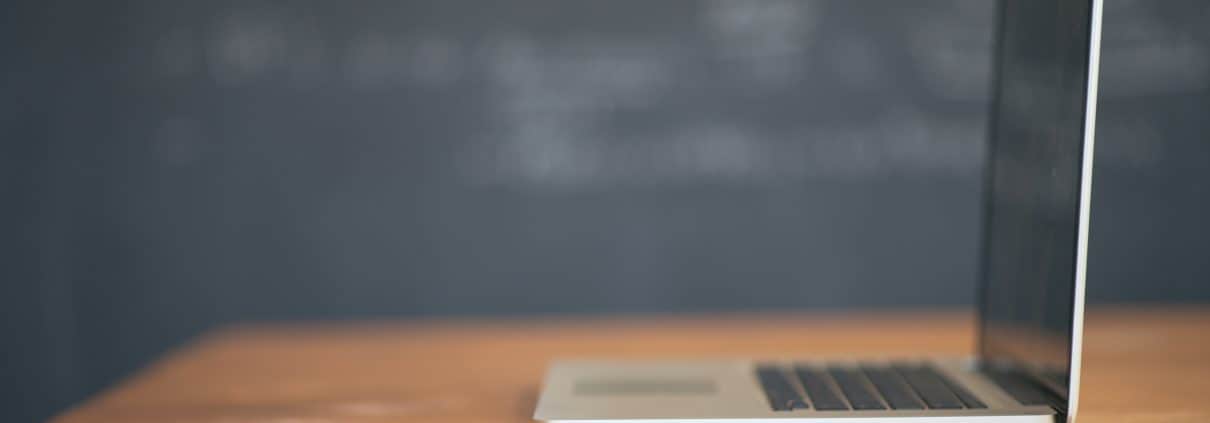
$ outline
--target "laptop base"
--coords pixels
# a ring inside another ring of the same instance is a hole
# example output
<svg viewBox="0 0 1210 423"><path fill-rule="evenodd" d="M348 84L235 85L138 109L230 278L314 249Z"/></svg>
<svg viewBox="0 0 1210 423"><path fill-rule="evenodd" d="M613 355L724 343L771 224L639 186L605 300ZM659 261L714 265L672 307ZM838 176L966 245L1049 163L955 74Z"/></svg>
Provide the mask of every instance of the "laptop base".
<svg viewBox="0 0 1210 423"><path fill-rule="evenodd" d="M826 360L800 360L622 361L560 361L552 364L533 418L550 422L752 422L756 421L869 423L876 422L1055 422L1057 413L1047 405L1024 405L976 370L970 359L926 360Z"/></svg>

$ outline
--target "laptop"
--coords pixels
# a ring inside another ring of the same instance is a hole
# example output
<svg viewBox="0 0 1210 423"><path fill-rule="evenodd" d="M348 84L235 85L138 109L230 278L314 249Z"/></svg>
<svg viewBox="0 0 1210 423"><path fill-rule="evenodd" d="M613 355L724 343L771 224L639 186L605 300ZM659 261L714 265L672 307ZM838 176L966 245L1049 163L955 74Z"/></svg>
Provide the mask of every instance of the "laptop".
<svg viewBox="0 0 1210 423"><path fill-rule="evenodd" d="M983 244L978 285L978 344L975 356L954 358L925 357L909 358L811 357L811 351L787 351L785 360L649 361L566 360L551 365L533 418L553 422L745 422L771 420L786 422L1047 422L1074 421L1079 397L1081 344L1102 5L1102 0L1004 0L998 5L983 221Z"/></svg>

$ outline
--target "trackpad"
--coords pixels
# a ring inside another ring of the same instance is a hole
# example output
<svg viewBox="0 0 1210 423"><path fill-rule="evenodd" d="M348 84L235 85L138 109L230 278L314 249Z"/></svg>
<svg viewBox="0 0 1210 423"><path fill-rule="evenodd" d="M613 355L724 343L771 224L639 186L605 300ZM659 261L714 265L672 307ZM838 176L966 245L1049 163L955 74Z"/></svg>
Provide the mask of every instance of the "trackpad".
<svg viewBox="0 0 1210 423"><path fill-rule="evenodd" d="M599 395L711 395L718 392L717 383L711 379L582 379L575 382L573 390L574 395L590 396Z"/></svg>
<svg viewBox="0 0 1210 423"><path fill-rule="evenodd" d="M751 362L721 360L717 361L563 361L552 364L534 416L540 420L670 419L747 418L772 415L767 401L754 376Z"/></svg>

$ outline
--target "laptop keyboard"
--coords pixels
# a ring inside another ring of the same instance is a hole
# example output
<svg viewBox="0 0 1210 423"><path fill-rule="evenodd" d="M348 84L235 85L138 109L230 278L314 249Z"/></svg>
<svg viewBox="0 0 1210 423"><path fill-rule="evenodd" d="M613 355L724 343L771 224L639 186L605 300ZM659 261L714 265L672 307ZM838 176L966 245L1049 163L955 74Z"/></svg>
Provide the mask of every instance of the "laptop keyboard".
<svg viewBox="0 0 1210 423"><path fill-rule="evenodd" d="M899 364L888 366L826 367L795 366L791 368L769 365L757 366L757 376L774 411L784 411L814 408L820 411L871 410L981 409L988 407L970 393L929 366Z"/></svg>
<svg viewBox="0 0 1210 423"><path fill-rule="evenodd" d="M925 409L925 403L929 403L929 408L954 408L944 404L939 407L922 393L913 392L914 385L909 385L910 382L905 382L905 378L890 369L882 368L864 368L863 372L865 377L869 380L891 409ZM962 408L960 403L957 408Z"/></svg>

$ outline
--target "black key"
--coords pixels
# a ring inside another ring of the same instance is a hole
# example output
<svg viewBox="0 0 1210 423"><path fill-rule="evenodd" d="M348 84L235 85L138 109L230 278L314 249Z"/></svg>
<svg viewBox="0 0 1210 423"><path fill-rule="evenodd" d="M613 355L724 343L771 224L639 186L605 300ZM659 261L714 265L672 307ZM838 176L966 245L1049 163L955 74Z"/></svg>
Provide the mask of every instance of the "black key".
<svg viewBox="0 0 1210 423"><path fill-rule="evenodd" d="M772 367L760 367L756 370L759 381L763 388L770 403L771 408L775 411L786 411L794 409L802 409L807 408L807 405L801 396L794 389L783 373L779 369Z"/></svg>
<svg viewBox="0 0 1210 423"><path fill-rule="evenodd" d="M915 397L910 388L899 374L888 369L884 368L863 367L862 369L866 376L890 406L893 409L924 409L924 405Z"/></svg>
<svg viewBox="0 0 1210 423"><path fill-rule="evenodd" d="M960 399L949 388L935 371L929 367L913 366L895 366L894 368L907 382L912 388L924 401L930 409L961 409L965 407Z"/></svg>
<svg viewBox="0 0 1210 423"><path fill-rule="evenodd" d="M828 371L851 404L854 410L882 410L886 408L874 393L868 387L864 376L855 370L839 368L833 368Z"/></svg>
<svg viewBox="0 0 1210 423"><path fill-rule="evenodd" d="M818 371L803 367L797 367L795 372L807 395L814 405L816 409L821 411L844 410L849 410L848 406L833 389L830 385L829 379L827 375Z"/></svg>
<svg viewBox="0 0 1210 423"><path fill-rule="evenodd" d="M959 384L932 368L928 367L927 369L934 374L954 393L967 408L976 409L984 409L988 406Z"/></svg>
<svg viewBox="0 0 1210 423"><path fill-rule="evenodd" d="M940 379L954 392L967 408L978 409L984 409L988 407L968 391L952 380L944 376L939 374Z"/></svg>

